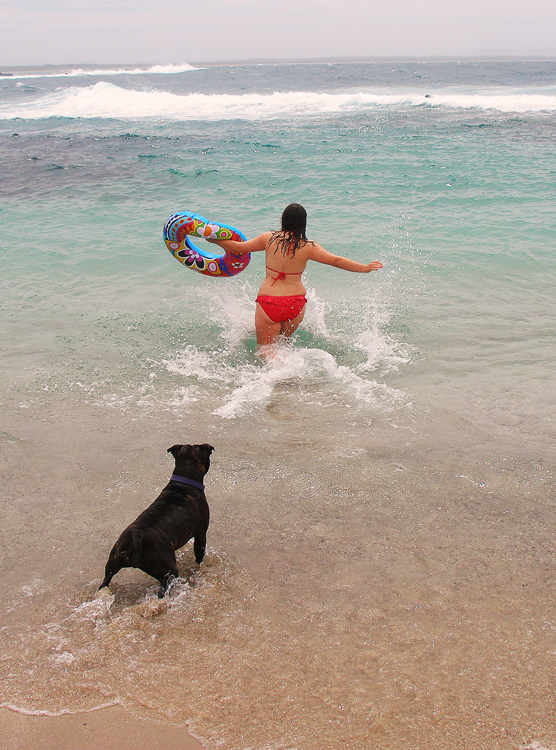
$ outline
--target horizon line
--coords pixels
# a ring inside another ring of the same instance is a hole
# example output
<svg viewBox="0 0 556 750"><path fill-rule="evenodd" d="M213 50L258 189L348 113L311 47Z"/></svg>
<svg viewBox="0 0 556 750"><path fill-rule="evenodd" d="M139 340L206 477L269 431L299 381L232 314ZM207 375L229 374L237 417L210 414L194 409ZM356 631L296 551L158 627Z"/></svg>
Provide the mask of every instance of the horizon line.
<svg viewBox="0 0 556 750"><path fill-rule="evenodd" d="M0 65L0 70L28 68L73 67L126 66L134 66L141 67L150 66L179 65L188 64L192 66L201 65L214 65L283 64L336 63L383 61L388 62L402 61L411 62L448 61L482 61L493 60L504 61L527 60L549 60L556 59L556 51L549 53L510 53L480 52L457 55L392 55L370 56L348 56L273 58L235 58L219 60L196 60L176 62L103 62L79 63L75 62L65 63L25 63Z"/></svg>

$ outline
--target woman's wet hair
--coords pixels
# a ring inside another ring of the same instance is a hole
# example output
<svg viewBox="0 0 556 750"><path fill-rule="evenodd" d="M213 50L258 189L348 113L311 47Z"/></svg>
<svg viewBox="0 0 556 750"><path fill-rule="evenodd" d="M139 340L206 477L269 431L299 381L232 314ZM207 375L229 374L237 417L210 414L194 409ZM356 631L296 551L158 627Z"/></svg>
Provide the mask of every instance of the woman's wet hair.
<svg viewBox="0 0 556 750"><path fill-rule="evenodd" d="M282 214L281 221L281 230L273 232L271 242L276 241L275 253L279 250L285 256L289 254L292 258L301 244L307 242L306 231L307 217L307 213L304 207L296 203L292 203L285 208Z"/></svg>

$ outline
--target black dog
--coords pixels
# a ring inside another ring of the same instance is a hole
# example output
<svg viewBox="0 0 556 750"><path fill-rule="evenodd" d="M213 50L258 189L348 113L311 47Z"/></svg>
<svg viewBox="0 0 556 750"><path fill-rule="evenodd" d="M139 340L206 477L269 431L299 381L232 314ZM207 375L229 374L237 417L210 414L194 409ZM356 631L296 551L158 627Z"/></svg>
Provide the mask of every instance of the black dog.
<svg viewBox="0 0 556 750"><path fill-rule="evenodd" d="M134 567L140 569L160 582L159 597L163 596L172 578L178 576L175 552L193 538L195 559L198 564L202 562L206 546L206 534L209 523L209 507L205 497L202 481L210 466L210 456L214 448L208 444L198 445L175 445L168 449L175 459L174 473L169 482L154 502L131 524L124 530L112 549L106 565L105 577L98 590L109 585L111 579L124 567Z"/></svg>

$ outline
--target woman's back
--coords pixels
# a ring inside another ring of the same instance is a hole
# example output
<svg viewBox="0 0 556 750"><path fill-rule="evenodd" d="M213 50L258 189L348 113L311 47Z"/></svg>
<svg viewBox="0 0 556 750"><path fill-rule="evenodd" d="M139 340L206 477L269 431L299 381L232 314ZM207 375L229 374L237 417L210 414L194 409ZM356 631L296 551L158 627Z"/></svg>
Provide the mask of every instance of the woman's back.
<svg viewBox="0 0 556 750"><path fill-rule="evenodd" d="M305 288L301 282L301 278L309 258L309 248L316 244L306 240L295 241L287 232L267 232L265 251L266 272L265 278L259 290L259 294L264 294L278 296L305 294Z"/></svg>

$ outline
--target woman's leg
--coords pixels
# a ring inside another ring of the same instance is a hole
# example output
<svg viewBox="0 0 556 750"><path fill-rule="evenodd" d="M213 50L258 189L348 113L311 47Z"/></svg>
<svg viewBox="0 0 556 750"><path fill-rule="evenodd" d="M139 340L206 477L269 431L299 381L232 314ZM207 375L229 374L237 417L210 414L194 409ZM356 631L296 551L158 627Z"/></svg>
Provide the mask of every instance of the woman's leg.
<svg viewBox="0 0 556 750"><path fill-rule="evenodd" d="M278 340L281 333L282 323L272 321L264 311L259 303L256 303L255 323L257 346L260 348L269 346L275 344Z"/></svg>
<svg viewBox="0 0 556 750"><path fill-rule="evenodd" d="M299 325L302 321L304 317L306 305L301 312L297 317L292 320L281 323L281 329L280 334L286 337L290 337L295 331Z"/></svg>
<svg viewBox="0 0 556 750"><path fill-rule="evenodd" d="M261 307L259 303L256 303L255 322L257 345L259 349L270 347L271 348L277 343L281 335L287 337L291 336L295 331L303 319L305 312L305 306L297 317L290 321L282 322L276 322L271 320Z"/></svg>

